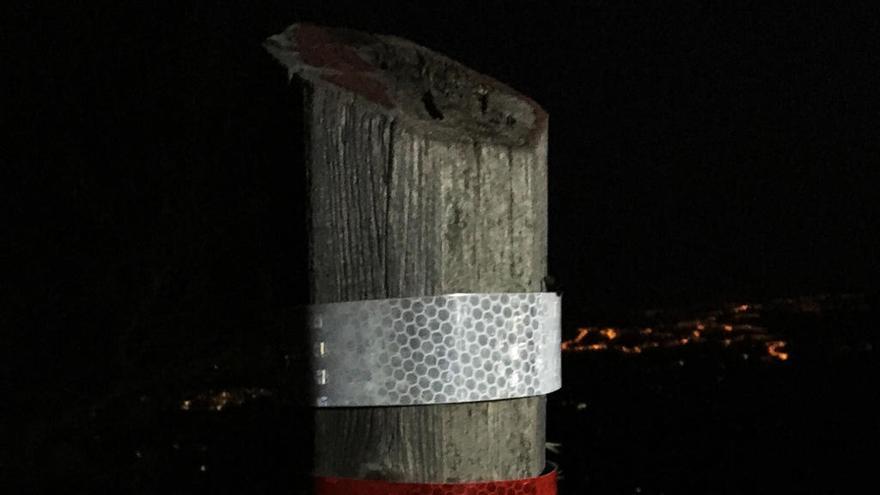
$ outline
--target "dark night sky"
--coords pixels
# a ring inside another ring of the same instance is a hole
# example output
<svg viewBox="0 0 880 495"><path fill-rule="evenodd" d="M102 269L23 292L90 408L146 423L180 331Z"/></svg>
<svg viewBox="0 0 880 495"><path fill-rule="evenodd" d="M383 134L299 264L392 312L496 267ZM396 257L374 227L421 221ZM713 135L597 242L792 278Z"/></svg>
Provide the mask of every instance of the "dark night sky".
<svg viewBox="0 0 880 495"><path fill-rule="evenodd" d="M299 197L301 171L291 133L296 130L298 96L288 88L284 72L260 47L261 40L298 19L399 35L451 56L532 96L550 112L550 271L561 280L573 323L579 315L655 305L695 303L723 298L872 289L876 274L878 212L871 203L878 183L878 15L867 7L810 9L805 3L733 2L575 2L429 2L309 5L279 2L170 2L94 3L87 7L64 3L59 11L25 4L3 19L14 26L3 34L13 45L4 58L4 158L2 208L14 218L3 238L3 255L16 269L3 283L2 327L14 329L24 358L59 362L38 372L46 382L68 369L84 369L77 380L151 361L142 351L171 333L185 342L176 349L184 360L192 349L245 346L275 310L301 302L303 283Z"/></svg>

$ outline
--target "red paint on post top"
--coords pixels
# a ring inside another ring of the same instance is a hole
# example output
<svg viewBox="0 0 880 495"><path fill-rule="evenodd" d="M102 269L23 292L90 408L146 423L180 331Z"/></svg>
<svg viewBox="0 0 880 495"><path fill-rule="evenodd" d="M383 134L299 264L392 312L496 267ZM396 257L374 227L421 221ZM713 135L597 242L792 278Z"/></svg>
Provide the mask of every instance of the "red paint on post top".
<svg viewBox="0 0 880 495"><path fill-rule="evenodd" d="M297 26L293 34L294 42L302 62L314 68L327 70L321 74L321 78L336 85L361 95L390 109L394 106L387 92L387 87L375 75L377 68L361 58L356 49L338 37L331 30L308 24L302 24Z"/></svg>
<svg viewBox="0 0 880 495"><path fill-rule="evenodd" d="M337 74L326 74L322 76L323 79L336 85L354 92L361 95L369 100L379 104L389 109L395 107L387 94L386 87L382 82L372 77L366 76L361 73L339 73Z"/></svg>
<svg viewBox="0 0 880 495"><path fill-rule="evenodd" d="M319 477L315 478L315 494L320 495L557 495L557 483L556 470L554 469L546 473L534 478L503 481L491 481L467 483L399 483L376 480L366 480L343 478Z"/></svg>

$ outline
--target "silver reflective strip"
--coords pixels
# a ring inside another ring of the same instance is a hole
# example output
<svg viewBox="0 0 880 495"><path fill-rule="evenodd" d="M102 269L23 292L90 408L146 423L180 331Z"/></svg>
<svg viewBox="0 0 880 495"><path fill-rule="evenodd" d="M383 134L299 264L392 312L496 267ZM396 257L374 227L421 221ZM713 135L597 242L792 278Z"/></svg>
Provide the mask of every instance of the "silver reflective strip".
<svg viewBox="0 0 880 495"><path fill-rule="evenodd" d="M493 293L489 294L459 294L313 305L308 307L315 376L316 405L320 407L404 405L454 403L504 399L546 394L560 388L560 297L554 293Z"/></svg>

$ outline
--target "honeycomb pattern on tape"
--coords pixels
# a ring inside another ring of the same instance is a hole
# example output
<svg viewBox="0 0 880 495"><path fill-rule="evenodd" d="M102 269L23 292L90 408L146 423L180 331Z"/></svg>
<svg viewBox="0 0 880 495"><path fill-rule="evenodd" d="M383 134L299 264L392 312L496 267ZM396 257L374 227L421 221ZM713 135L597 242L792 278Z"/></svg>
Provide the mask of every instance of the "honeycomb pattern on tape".
<svg viewBox="0 0 880 495"><path fill-rule="evenodd" d="M359 301L308 306L313 353L316 405L320 407L402 405L454 403L504 399L546 394L560 388L560 297L553 293L495 293L491 294L456 294L409 298Z"/></svg>

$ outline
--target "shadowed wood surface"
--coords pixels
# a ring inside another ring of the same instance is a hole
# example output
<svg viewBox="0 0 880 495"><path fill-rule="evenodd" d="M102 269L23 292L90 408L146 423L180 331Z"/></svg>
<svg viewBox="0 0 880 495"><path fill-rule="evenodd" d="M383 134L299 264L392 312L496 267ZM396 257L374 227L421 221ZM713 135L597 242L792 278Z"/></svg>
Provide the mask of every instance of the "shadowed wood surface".
<svg viewBox="0 0 880 495"><path fill-rule="evenodd" d="M293 72L310 82L306 89L307 163L310 197L310 276L312 303L463 292L539 292L546 272L547 229L546 116L534 103L505 86L405 40L307 26L295 27L267 41L267 48ZM410 481L448 482L522 478L538 475L544 467L545 397L532 397L512 400L428 406L316 409L316 475Z"/></svg>

